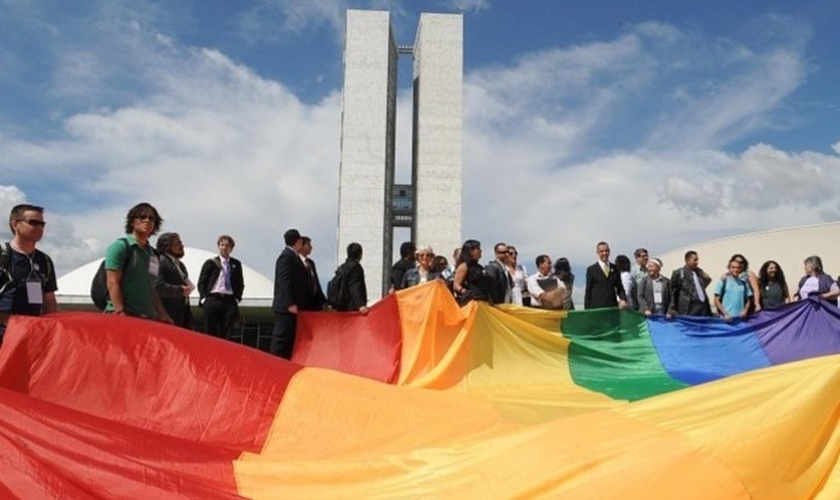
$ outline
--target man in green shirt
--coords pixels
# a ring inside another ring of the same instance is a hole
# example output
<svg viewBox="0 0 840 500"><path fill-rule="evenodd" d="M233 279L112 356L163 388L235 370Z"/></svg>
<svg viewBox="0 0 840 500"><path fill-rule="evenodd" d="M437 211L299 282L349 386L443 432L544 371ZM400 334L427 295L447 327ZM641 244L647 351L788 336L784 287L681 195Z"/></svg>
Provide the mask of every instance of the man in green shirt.
<svg viewBox="0 0 840 500"><path fill-rule="evenodd" d="M126 236L112 243L106 251L105 266L109 298L105 311L115 314L121 314L157 320L171 324L172 320L166 312L156 290L155 285L159 270L158 256L149 241L150 237L158 232L163 221L154 207L147 203L140 203L128 211L125 227Z"/></svg>

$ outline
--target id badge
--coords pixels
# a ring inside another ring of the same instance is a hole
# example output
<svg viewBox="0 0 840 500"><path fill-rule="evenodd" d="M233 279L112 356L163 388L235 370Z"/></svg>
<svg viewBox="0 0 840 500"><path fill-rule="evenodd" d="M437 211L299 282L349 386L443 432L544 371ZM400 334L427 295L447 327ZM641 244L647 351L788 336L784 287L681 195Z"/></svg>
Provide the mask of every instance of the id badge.
<svg viewBox="0 0 840 500"><path fill-rule="evenodd" d="M660 292L654 292L654 303L657 304L661 304L662 302L662 293Z"/></svg>
<svg viewBox="0 0 840 500"><path fill-rule="evenodd" d="M159 273L159 261L157 256L152 256L150 259L149 263L149 267L148 271L151 276L157 277Z"/></svg>
<svg viewBox="0 0 840 500"><path fill-rule="evenodd" d="M41 282L37 281L27 281L26 283L27 299L29 304L43 304L43 294L42 289Z"/></svg>

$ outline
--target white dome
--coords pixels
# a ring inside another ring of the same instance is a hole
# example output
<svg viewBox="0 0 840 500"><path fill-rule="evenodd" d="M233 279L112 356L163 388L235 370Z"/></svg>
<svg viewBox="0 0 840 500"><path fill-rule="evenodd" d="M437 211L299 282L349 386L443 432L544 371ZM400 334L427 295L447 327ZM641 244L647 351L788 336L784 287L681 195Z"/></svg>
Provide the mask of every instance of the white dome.
<svg viewBox="0 0 840 500"><path fill-rule="evenodd" d="M708 288L713 289L720 276L726 273L727 265L731 256L736 253L742 253L748 260L750 270L758 274L763 263L768 260L776 260L783 270L792 295L797 289L798 282L803 273L803 261L813 254L821 257L825 272L835 279L840 271L840 260L837 255L837 249L840 242L840 223L834 222L750 233L703 242L670 251L659 256L663 261L663 275L670 277L671 271L684 266L684 253L688 250L696 251L700 259L700 266L713 279Z"/></svg>
<svg viewBox="0 0 840 500"><path fill-rule="evenodd" d="M101 258L82 266L58 278L57 283L58 289L56 296L59 303L91 303L90 294L90 288L91 282L100 264ZM265 303L273 298L273 282L249 266L243 264L243 277L245 286L243 297L243 304L254 305ZM185 247L185 256L181 260L186 265L191 281L197 283L201 268L205 261L217 255L216 253L190 247ZM198 293L196 289L191 295L193 304L198 302Z"/></svg>

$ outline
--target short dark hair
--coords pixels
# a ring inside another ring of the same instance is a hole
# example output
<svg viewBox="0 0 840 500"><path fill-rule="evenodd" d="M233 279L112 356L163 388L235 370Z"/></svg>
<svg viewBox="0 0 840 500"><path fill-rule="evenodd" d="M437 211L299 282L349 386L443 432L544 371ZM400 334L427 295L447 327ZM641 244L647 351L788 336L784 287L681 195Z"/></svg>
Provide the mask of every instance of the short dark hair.
<svg viewBox="0 0 840 500"><path fill-rule="evenodd" d="M217 238L217 246L223 242L223 241L227 241L229 242L231 247L235 247L235 242L233 238L231 236L227 235L222 235Z"/></svg>
<svg viewBox="0 0 840 500"><path fill-rule="evenodd" d="M307 236L301 236L301 243L305 245L311 243L311 238Z"/></svg>
<svg viewBox="0 0 840 500"><path fill-rule="evenodd" d="M542 254L538 256L537 256L535 260L535 264L538 269L543 262L547 262L551 263L551 259L548 255Z"/></svg>
<svg viewBox="0 0 840 500"><path fill-rule="evenodd" d="M690 258L697 255L697 252L693 250L688 250L684 255L684 260L686 260L686 261Z"/></svg>
<svg viewBox="0 0 840 500"><path fill-rule="evenodd" d="M649 253L647 249L643 248L637 248L634 252L634 258L638 258L639 257L644 253L644 254L648 254Z"/></svg>
<svg viewBox="0 0 840 500"><path fill-rule="evenodd" d="M415 251L416 251L416 247L415 243L410 241L405 241L400 246L400 254L401 258L409 258L414 255Z"/></svg>
<svg viewBox="0 0 840 500"><path fill-rule="evenodd" d="M288 229L284 234L284 241L286 245L290 247L294 245L301 239L301 235L297 229Z"/></svg>
<svg viewBox="0 0 840 500"><path fill-rule="evenodd" d="M164 254L168 253L169 248L173 240L180 237L178 233L172 232L167 232L160 235L157 240L156 245L156 249L159 253Z"/></svg>
<svg viewBox="0 0 840 500"><path fill-rule="evenodd" d="M10 212L9 221L9 227L13 234L15 232L12 228L12 222L16 221L20 221L24 220L24 215L26 211L35 211L41 213L45 212L43 207L29 204L19 204L14 206Z"/></svg>
<svg viewBox="0 0 840 500"><path fill-rule="evenodd" d="M156 208L147 202L141 202L133 207L129 210L126 217L125 230L126 234L131 234L133 231L133 223L134 219L150 211L153 213L154 219L154 227L151 233L153 235L159 231L164 221L159 214Z"/></svg>
<svg viewBox="0 0 840 500"><path fill-rule="evenodd" d="M347 247L347 256L349 259L359 261L362 257L362 252L363 250L361 244L356 242L352 242Z"/></svg>

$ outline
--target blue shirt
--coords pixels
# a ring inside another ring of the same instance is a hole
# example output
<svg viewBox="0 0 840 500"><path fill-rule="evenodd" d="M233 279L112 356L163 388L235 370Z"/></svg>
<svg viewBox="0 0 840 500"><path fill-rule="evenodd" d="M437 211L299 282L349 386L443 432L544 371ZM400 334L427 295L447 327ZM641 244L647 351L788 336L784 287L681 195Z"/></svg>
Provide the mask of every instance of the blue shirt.
<svg viewBox="0 0 840 500"><path fill-rule="evenodd" d="M721 302L723 307L730 316L735 317L739 316L745 305L748 298L752 297L752 291L748 283L742 279L727 275L725 281L718 281L715 287L715 296L722 296Z"/></svg>

